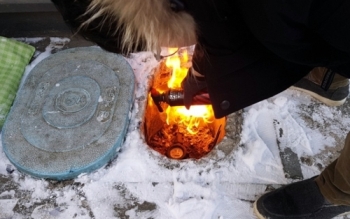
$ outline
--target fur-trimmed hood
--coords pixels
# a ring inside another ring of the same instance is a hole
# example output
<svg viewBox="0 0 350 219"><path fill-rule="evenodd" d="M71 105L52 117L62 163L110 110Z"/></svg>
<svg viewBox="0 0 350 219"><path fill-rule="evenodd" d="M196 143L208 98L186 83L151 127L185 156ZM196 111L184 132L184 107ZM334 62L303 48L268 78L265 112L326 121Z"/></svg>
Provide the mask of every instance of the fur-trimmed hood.
<svg viewBox="0 0 350 219"><path fill-rule="evenodd" d="M67 23L84 36L98 44L109 51L127 53L143 50L152 51L157 51L161 46L176 47L192 45L196 43L196 27L195 22L191 15L183 11L176 12L171 9L169 0L52 0L61 12Z"/></svg>

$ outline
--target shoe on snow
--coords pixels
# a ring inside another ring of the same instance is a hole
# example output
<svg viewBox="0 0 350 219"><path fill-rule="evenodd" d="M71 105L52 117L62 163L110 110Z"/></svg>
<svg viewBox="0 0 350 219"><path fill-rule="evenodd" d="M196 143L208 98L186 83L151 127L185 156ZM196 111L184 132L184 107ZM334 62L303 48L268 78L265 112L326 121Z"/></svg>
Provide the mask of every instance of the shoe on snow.
<svg viewBox="0 0 350 219"><path fill-rule="evenodd" d="M336 216L343 215L350 213L350 206L342 205L335 205L328 202L321 193L314 179L315 177L310 179L290 184L263 195L254 203L254 211L259 219L330 219Z"/></svg>

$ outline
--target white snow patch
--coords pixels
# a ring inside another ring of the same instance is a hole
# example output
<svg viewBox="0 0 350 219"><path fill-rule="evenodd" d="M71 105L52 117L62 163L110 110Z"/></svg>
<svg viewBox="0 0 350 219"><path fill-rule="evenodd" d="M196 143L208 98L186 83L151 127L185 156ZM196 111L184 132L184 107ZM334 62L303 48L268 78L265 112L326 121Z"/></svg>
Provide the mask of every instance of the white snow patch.
<svg viewBox="0 0 350 219"><path fill-rule="evenodd" d="M291 148L298 156L312 156L324 151L326 146L331 148L335 143L335 139L330 135L323 135L324 131L319 130L312 126L307 120L313 120L315 125L335 133L345 135L349 127L350 119L345 117L336 109L320 105L308 114L306 113L313 100L308 96L295 91L288 90L244 109L243 116L244 120L240 145L233 145L232 153L227 155L218 150L220 160L215 160L211 157L204 157L201 161L189 160L178 161L170 160L150 149L145 142L140 126L143 120L140 115L147 97L148 84L152 79L154 70L159 65L152 52L133 53L127 60L134 71L136 80L135 97L136 97L126 138L116 159L106 168L102 168L92 173L79 175L74 181L85 185L78 191L69 188L55 194L58 207L43 203L35 208L31 215L32 218L90 218L88 210L82 207L84 203L90 207L95 219L116 218L122 213L118 209L128 208L124 215L134 218L195 219L217 218L224 219L254 219L251 202L264 192L267 184L285 184L291 181L285 178L279 154L280 149L276 139L280 138L282 144ZM32 192L32 199L28 206L53 196L52 191L48 189L48 182L21 175L16 171L11 174L14 181L19 184L19 189ZM22 82L35 65L50 55L55 48L61 48L69 39L51 38L51 43L44 52L36 54L36 59L27 66ZM17 215L12 211L17 199L0 200L0 218L9 218ZM7 175L6 166L11 164L4 153L0 142L0 174ZM318 168L302 164L304 179L320 173ZM14 196L12 191L1 193L0 197ZM140 210L143 203L152 206L150 210ZM99 102L103 101L100 96Z"/></svg>

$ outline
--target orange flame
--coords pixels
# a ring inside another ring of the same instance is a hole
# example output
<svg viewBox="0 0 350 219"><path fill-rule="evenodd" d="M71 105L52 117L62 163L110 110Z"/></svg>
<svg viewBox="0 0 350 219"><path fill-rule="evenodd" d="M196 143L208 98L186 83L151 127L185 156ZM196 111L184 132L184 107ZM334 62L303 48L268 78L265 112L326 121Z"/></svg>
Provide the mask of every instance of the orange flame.
<svg viewBox="0 0 350 219"><path fill-rule="evenodd" d="M181 84L182 80L186 77L188 69L189 68L182 67L181 63L188 62L188 57L187 53L183 54L182 57L182 61L178 53L175 53L175 55L171 56L166 59L166 66L172 69L172 75L169 81L168 82L168 88L179 89L181 88ZM168 52L172 53L172 49ZM174 53L176 50L173 52Z"/></svg>
<svg viewBox="0 0 350 219"><path fill-rule="evenodd" d="M167 117L167 121L166 121L168 125L176 123L177 124L182 124L187 127L187 131L191 134L195 135L198 131L198 128L214 121L214 114L211 105L199 105L195 106L191 106L188 111L184 106L172 107L168 107L166 110ZM165 62L166 66L172 69L172 74L170 79L167 84L168 88L175 89L181 89L181 83L186 76L189 68L187 64L189 59L187 51L185 50L179 55L174 48L170 48L169 51L170 54L174 53L176 54L167 58Z"/></svg>

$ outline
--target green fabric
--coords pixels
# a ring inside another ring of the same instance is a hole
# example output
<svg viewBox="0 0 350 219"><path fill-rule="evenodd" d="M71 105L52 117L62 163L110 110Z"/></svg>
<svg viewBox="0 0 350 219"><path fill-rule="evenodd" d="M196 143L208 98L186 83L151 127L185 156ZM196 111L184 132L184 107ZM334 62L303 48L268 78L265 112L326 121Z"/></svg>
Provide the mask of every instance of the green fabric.
<svg viewBox="0 0 350 219"><path fill-rule="evenodd" d="M7 115L15 98L22 76L26 67L30 60L33 55L35 48L27 44L3 37L0 36L0 131L4 123Z"/></svg>

